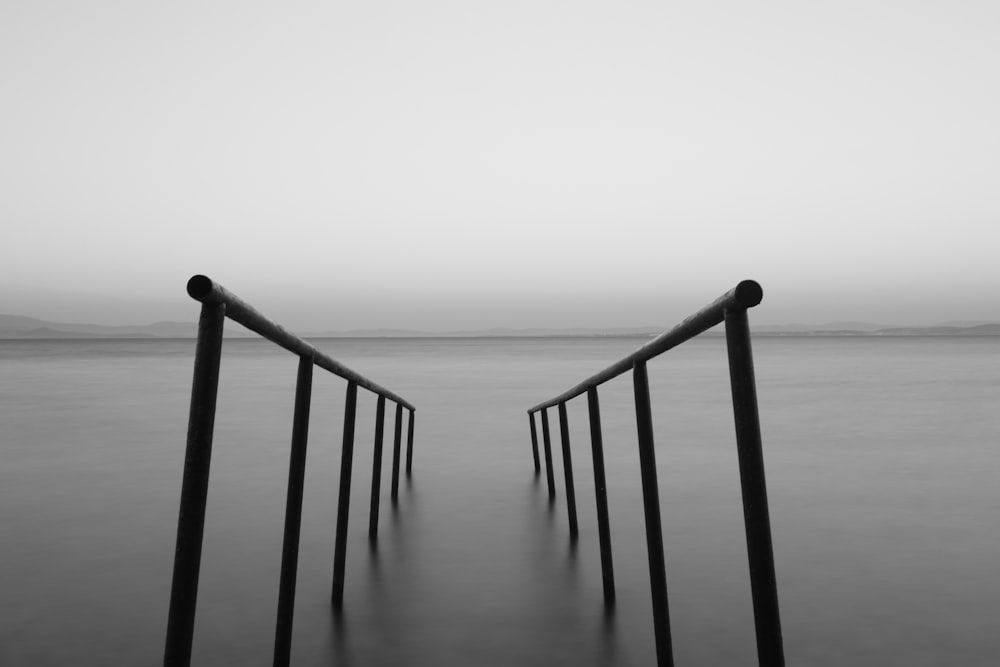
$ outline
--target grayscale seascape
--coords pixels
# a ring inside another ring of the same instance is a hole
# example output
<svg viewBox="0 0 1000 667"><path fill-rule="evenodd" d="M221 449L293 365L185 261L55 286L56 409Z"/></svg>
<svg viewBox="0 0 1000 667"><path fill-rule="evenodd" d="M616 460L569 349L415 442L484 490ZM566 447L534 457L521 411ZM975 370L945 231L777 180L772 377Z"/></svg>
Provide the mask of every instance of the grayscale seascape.
<svg viewBox="0 0 1000 667"><path fill-rule="evenodd" d="M545 0L486 2L446 0L288 3L11 1L0 4L0 667L314 667L998 667L1000 647L1000 2ZM391 482L396 411L415 415L413 476L401 475L396 503ZM536 472L529 423L546 401L555 482ZM592 453L588 399L599 392L608 503ZM368 537L374 465L381 458L377 540ZM609 532L617 599L608 607L603 585ZM580 384L609 367L624 372L595 388ZM217 413L211 394L225 319ZM383 448L375 446L377 405L385 408ZM349 507L340 501L341 477L351 475Z"/></svg>
<svg viewBox="0 0 1000 667"><path fill-rule="evenodd" d="M382 509L378 548L370 551L367 535L375 404L372 394L359 392L344 612L338 621L329 608L345 382L317 369L312 404L292 657L295 665L647 665L655 661L631 384L627 374L600 388L618 605L608 614L603 607L586 400L568 403L580 529L575 549L569 541L560 448L553 446L558 498L549 506L543 476L535 478L526 410L636 348L641 338L350 339L312 341L319 349L410 399L417 408L412 480L402 479L398 508L389 505L390 445L383 459ZM1000 338L868 337L754 337L754 351L777 574L787 665L994 665L998 656L1000 471ZM158 665L162 658L194 348L193 340L1 340L0 591L0 665ZM703 336L649 363L674 651L677 665L752 665L757 663L724 340ZM296 363L295 357L261 340L225 341L194 647L194 664L266 665L271 660ZM391 441L393 410L386 414L387 446ZM557 443L558 416L549 413Z"/></svg>

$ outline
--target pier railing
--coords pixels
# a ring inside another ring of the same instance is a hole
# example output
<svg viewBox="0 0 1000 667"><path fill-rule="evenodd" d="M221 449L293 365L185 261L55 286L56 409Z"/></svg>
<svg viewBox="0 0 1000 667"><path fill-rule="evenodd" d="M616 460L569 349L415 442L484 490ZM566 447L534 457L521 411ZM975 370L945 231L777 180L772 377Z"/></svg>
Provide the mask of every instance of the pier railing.
<svg viewBox="0 0 1000 667"><path fill-rule="evenodd" d="M255 309L206 276L196 275L186 284L189 295L201 303L175 555L168 620L164 664L170 667L190 664L220 366L224 323L227 317L293 353L299 357L291 440L291 448L273 665L288 665L290 656L293 615L313 367L317 366L347 381L333 575L332 604L336 610L342 606L357 396L358 386L377 394L376 433L369 536L373 541L377 534L384 410L387 399L396 403L391 498L395 504L398 493L403 408L409 411L405 471L411 475L415 408L409 402L338 362L260 314Z"/></svg>
<svg viewBox="0 0 1000 667"><path fill-rule="evenodd" d="M747 309L758 305L762 298L762 288L754 281L743 282L672 329L657 336L636 351L552 399L540 403L528 410L535 474L541 474L535 414L540 413L549 499L555 499L555 489L547 408L558 408L570 536L575 541L578 530L566 401L587 393L596 491L597 513L605 602L613 605L615 594L598 392L597 386L628 371L632 371L649 568L657 662L661 667L673 665L660 511L649 388L646 362L725 321L728 355L755 624L758 660L761 667L782 667L784 662L776 583Z"/></svg>

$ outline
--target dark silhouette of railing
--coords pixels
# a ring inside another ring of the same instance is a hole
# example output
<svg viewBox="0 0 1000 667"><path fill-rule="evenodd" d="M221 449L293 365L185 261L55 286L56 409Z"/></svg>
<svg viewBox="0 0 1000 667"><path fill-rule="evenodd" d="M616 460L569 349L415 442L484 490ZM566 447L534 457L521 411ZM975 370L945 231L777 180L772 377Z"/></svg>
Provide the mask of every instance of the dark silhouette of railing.
<svg viewBox="0 0 1000 667"><path fill-rule="evenodd" d="M632 369L638 441L656 645L657 665L673 665L662 535L646 361L698 335L724 321L728 353L754 613L758 658L760 666L781 667L784 662L776 584L747 310L761 302L763 289L754 281L745 281L672 329L656 337L636 351L556 397L528 409L535 474L541 474L534 414L540 412L549 499L555 500L554 480L547 408L558 405L570 535L575 542L578 531L566 402L586 392L588 399L605 604L613 605L615 593L609 526L600 415L597 386Z"/></svg>
<svg viewBox="0 0 1000 667"><path fill-rule="evenodd" d="M190 663L204 524L224 324L226 316L299 356L292 431L291 448L273 665L288 665L290 655L307 437L310 407L313 365L347 380L341 469L335 545L332 604L338 611L342 605L357 395L359 385L378 395L376 433L369 536L374 541L377 531L384 409L386 398L396 403L391 496L393 503L397 502L403 407L409 411L405 474L411 475L415 408L402 398L344 366L271 321L206 276L196 275L186 284L189 295L202 304L199 322L185 459L164 660L165 666L186 666Z"/></svg>

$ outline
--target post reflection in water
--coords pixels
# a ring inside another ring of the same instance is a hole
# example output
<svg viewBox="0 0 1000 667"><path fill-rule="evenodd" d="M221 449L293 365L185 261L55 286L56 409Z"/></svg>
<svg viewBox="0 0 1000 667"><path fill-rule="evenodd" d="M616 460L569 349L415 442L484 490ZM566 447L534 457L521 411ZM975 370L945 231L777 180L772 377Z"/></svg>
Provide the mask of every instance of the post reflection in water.
<svg viewBox="0 0 1000 667"><path fill-rule="evenodd" d="M561 481L553 505L547 501L548 474L535 476L523 401L577 380L582 363L595 368L636 347L633 339L337 340L322 344L335 356L403 388L422 409L410 486L401 483L397 513L392 511L387 483L376 555L367 541L373 420L358 419L343 614L334 617L330 604L345 412L343 382L319 375L313 389L291 656L295 665L652 665L654 643L631 381L610 380L600 396L616 594L613 615L604 611L592 457L588 456L587 403L581 399L567 404L577 475L579 543L571 555ZM788 664L994 664L1000 645L993 621L1000 606L1000 580L995 575L998 448L996 338L774 338L756 342L770 497ZM6 456L0 479L5 534L0 662L5 665L157 664L162 656L191 380L192 341L0 341ZM722 339L695 340L650 373L668 579L677 665L747 664L755 654L753 615L726 356ZM272 654L297 359L262 341L227 339L215 441L193 652L194 664L258 664ZM373 414L377 399L362 391L358 414ZM535 415L539 454L543 454L541 418ZM550 452L562 477L560 446Z"/></svg>
<svg viewBox="0 0 1000 667"><path fill-rule="evenodd" d="M330 638L325 659L337 664L387 665L391 664L428 665L466 661L483 665L554 664L612 665L619 660L614 607L605 605L600 594L600 565L579 540L570 539L566 527L556 517L561 501L550 502L540 476L534 476L517 491L517 484L502 497L481 489L480 499L455 503L458 492L447 484L434 484L426 515L418 487L425 480L406 480L377 541L368 544L364 578L347 581L344 609L338 614L331 611ZM488 525L490 530L471 530L476 522ZM441 495L457 495L446 501Z"/></svg>

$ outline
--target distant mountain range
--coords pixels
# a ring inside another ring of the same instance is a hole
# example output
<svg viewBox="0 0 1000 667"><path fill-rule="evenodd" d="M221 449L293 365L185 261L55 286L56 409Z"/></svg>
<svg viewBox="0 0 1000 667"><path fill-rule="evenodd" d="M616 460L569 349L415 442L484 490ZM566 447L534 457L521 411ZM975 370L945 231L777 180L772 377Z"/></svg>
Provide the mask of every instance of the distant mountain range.
<svg viewBox="0 0 1000 667"><path fill-rule="evenodd" d="M856 322L819 325L787 325L751 327L756 335L787 336L939 336L1000 336L1000 323L994 322L964 323L960 324L946 323L929 326L913 326L909 327L885 326Z"/></svg>
<svg viewBox="0 0 1000 667"><path fill-rule="evenodd" d="M98 338L195 338L198 328L195 322L158 322L147 325L131 325L113 326L78 323L59 323L21 316L0 314L0 339L75 339ZM1000 322L981 322L975 321L947 322L931 326L903 327L849 321L814 325L806 324L752 325L755 335L782 336L1000 336ZM379 338L490 337L603 336L625 336L648 337L664 331L669 327L648 326L641 327L544 329L540 328L495 328L475 330L435 332L400 329L359 329L344 331L303 332L298 335L307 338ZM227 337L257 337L239 325L226 327Z"/></svg>
<svg viewBox="0 0 1000 667"><path fill-rule="evenodd" d="M58 338L192 338L196 336L198 326L193 322L189 323L173 322L158 322L147 325L110 326L80 323L62 323L15 315L0 314L0 338L43 338L47 339Z"/></svg>

